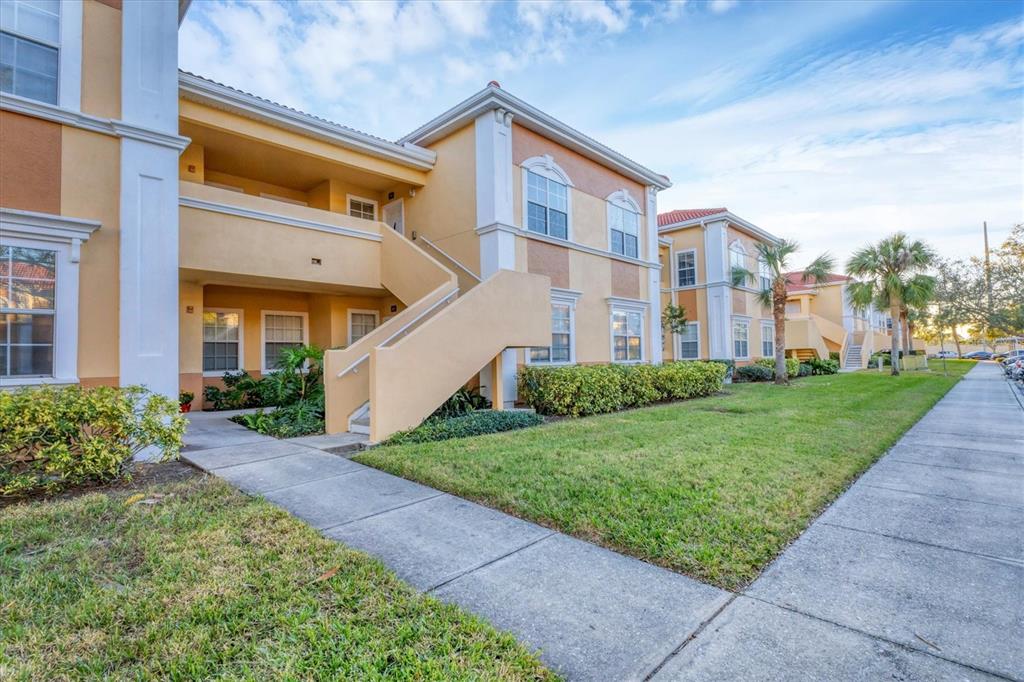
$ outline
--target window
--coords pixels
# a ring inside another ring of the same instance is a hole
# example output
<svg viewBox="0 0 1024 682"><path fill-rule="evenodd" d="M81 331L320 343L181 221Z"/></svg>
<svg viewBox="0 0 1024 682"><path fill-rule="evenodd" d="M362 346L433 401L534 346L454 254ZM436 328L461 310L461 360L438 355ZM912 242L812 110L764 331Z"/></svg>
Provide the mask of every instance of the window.
<svg viewBox="0 0 1024 682"><path fill-rule="evenodd" d="M730 250L731 267L740 269L745 268L745 254L741 247L734 245Z"/></svg>
<svg viewBox="0 0 1024 682"><path fill-rule="evenodd" d="M370 220L376 220L376 214L377 202L372 200L348 195L349 216Z"/></svg>
<svg viewBox="0 0 1024 682"><path fill-rule="evenodd" d="M612 310L612 338L613 360L617 362L633 362L642 360L643 330L643 313L636 311Z"/></svg>
<svg viewBox="0 0 1024 682"><path fill-rule="evenodd" d="M60 29L60 0L4 0L0 6L0 91L57 105L58 97L58 73Z"/></svg>
<svg viewBox="0 0 1024 682"><path fill-rule="evenodd" d="M279 368L281 351L288 348L296 348L306 344L306 326L307 318L305 313L273 312L263 311L263 372L272 371Z"/></svg>
<svg viewBox="0 0 1024 682"><path fill-rule="evenodd" d="M348 345L351 345L374 330L378 326L379 314L377 311L367 310L357 310L353 309L348 312L349 324L349 332Z"/></svg>
<svg viewBox="0 0 1024 682"><path fill-rule="evenodd" d="M208 309L203 311L203 373L217 374L241 370L241 328L242 312L235 310L214 310Z"/></svg>
<svg viewBox="0 0 1024 682"><path fill-rule="evenodd" d="M609 205L609 213L611 244L611 252L634 258L638 257L638 239L639 217L637 213L617 205Z"/></svg>
<svg viewBox="0 0 1024 682"><path fill-rule="evenodd" d="M774 357L774 324L766 323L761 324L761 356L768 358Z"/></svg>
<svg viewBox="0 0 1024 682"><path fill-rule="evenodd" d="M529 359L531 363L570 363L574 361L573 342L572 336L573 330L573 306L569 303L556 303L552 303L552 342L550 347L535 347L530 349Z"/></svg>
<svg viewBox="0 0 1024 682"><path fill-rule="evenodd" d="M691 250L676 253L677 261L677 285L681 287L688 286L692 286L696 284L696 262L695 251Z"/></svg>
<svg viewBox="0 0 1024 682"><path fill-rule="evenodd" d="M745 359L749 358L749 322L744 320L733 320L733 327L734 357L738 359Z"/></svg>
<svg viewBox="0 0 1024 682"><path fill-rule="evenodd" d="M54 336L56 305L56 250L0 246L0 377L50 377L54 375Z"/></svg>
<svg viewBox="0 0 1024 682"><path fill-rule="evenodd" d="M699 359L699 326L697 322L688 322L685 329L679 336L680 342L679 359Z"/></svg>
<svg viewBox="0 0 1024 682"><path fill-rule="evenodd" d="M801 310L801 305L799 301L787 301L785 310L787 315L796 315L800 314Z"/></svg>
<svg viewBox="0 0 1024 682"><path fill-rule="evenodd" d="M568 190L566 185L533 172L527 169L527 211L526 222L528 230L562 239L568 239Z"/></svg>
<svg viewBox="0 0 1024 682"><path fill-rule="evenodd" d="M763 260L759 259L758 266L759 271L760 289L763 290L772 290L772 276L771 271L767 263Z"/></svg>

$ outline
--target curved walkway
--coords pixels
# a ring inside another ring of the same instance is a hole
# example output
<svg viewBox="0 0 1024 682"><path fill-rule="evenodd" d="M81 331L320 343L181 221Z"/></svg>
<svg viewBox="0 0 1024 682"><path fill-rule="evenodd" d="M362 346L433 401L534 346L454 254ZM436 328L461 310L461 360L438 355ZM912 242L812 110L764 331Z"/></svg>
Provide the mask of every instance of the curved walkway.
<svg viewBox="0 0 1024 682"><path fill-rule="evenodd" d="M478 614L542 651L542 660L569 679L617 680L854 679L1024 679L1024 548L1024 412L995 364L981 364L954 388L743 593L734 594L296 442L253 440L221 447L193 447L184 457L252 494L260 494L332 537L376 556L412 585Z"/></svg>

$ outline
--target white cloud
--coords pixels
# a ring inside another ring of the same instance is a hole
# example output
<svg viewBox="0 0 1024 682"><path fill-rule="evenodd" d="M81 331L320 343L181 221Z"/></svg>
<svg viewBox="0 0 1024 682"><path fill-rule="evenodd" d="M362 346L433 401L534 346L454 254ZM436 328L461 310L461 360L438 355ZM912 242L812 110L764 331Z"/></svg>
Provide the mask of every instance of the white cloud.
<svg viewBox="0 0 1024 682"><path fill-rule="evenodd" d="M711 0L709 3L709 7L712 12L719 14L727 12L732 9L738 4L738 0Z"/></svg>

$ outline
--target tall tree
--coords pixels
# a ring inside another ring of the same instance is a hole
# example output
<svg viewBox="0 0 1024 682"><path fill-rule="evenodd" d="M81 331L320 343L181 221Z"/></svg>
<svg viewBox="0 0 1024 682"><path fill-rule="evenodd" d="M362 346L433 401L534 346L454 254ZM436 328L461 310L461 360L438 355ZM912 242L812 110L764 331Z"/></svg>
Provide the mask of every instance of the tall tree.
<svg viewBox="0 0 1024 682"><path fill-rule="evenodd" d="M893 321L893 330L891 346L892 375L899 375L899 360L902 332L902 310L906 303L926 298L925 290L934 286L934 279L924 273L935 261L935 255L931 248L920 240L911 240L904 232L899 232L873 245L865 247L853 253L847 264L847 274L858 280L849 286L849 294L854 306L863 309L872 304L888 307Z"/></svg>
<svg viewBox="0 0 1024 682"><path fill-rule="evenodd" d="M774 244L758 242L757 247L761 271L759 275L767 279L769 286L758 292L758 299L761 305L772 310L774 321L774 341L775 383L781 385L789 383L785 360L785 310L787 295L787 273L791 268L790 259L799 249L798 243L792 240L783 239ZM827 280L829 273L834 267L834 259L826 253L819 256L803 270L802 283L817 283ZM740 281L754 279L754 275L740 268L734 268L733 278Z"/></svg>

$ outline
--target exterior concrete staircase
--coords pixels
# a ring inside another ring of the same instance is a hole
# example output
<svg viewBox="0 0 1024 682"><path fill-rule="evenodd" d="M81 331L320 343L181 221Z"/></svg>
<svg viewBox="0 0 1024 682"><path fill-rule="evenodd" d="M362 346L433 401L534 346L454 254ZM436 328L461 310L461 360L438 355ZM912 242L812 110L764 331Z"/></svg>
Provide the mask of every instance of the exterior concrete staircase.
<svg viewBox="0 0 1024 682"><path fill-rule="evenodd" d="M845 358L843 364L843 368L851 368L858 369L862 367L862 346L852 344L847 346Z"/></svg>

